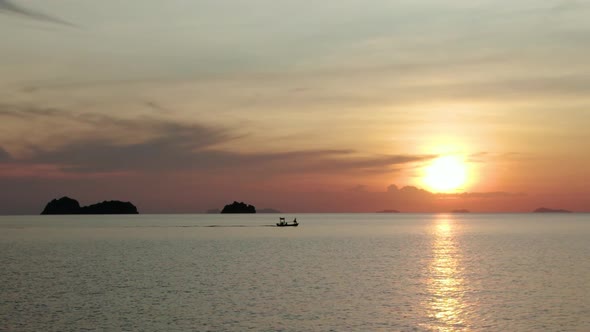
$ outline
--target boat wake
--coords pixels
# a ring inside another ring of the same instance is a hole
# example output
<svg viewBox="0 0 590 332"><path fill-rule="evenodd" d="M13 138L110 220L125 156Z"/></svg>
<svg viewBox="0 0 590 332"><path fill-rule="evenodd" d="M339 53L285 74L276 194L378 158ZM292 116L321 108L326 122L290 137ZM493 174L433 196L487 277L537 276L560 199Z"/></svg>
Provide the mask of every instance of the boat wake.
<svg viewBox="0 0 590 332"><path fill-rule="evenodd" d="M123 228L230 228L257 227L277 227L273 224L267 224L265 225L178 225L162 226L148 226L150 225L142 226L129 226Z"/></svg>
<svg viewBox="0 0 590 332"><path fill-rule="evenodd" d="M229 228L236 227L275 227L275 225L208 225L206 226L194 226L197 227L210 227L208 228L215 227L219 227L223 228L225 227ZM192 227L190 226L179 226L182 227Z"/></svg>

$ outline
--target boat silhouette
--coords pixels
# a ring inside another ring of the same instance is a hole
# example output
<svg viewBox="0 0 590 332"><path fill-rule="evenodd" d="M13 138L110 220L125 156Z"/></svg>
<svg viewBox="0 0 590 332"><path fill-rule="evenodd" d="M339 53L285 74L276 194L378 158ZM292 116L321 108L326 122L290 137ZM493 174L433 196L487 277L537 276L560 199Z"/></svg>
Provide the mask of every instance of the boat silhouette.
<svg viewBox="0 0 590 332"><path fill-rule="evenodd" d="M279 223L276 223L276 226L279 227L296 227L300 224L297 222L297 218L296 218L291 222L293 223L289 223L285 221L285 218L281 217Z"/></svg>

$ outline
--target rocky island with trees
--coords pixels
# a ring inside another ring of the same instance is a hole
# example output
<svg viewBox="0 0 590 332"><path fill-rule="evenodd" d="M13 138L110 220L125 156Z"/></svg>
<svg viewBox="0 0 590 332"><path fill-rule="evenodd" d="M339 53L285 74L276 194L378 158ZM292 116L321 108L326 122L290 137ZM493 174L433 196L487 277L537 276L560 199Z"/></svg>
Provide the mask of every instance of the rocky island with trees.
<svg viewBox="0 0 590 332"><path fill-rule="evenodd" d="M234 213L232 214L241 213L256 213L256 208L252 205L247 204L243 202L239 202L235 201L232 203L224 206L224 207L221 211L222 214L227 214Z"/></svg>
<svg viewBox="0 0 590 332"><path fill-rule="evenodd" d="M139 214L137 209L131 202L113 201L105 201L87 206L81 206L77 200L65 196L59 199L54 199L47 204L41 214L42 215L93 215L116 214Z"/></svg>

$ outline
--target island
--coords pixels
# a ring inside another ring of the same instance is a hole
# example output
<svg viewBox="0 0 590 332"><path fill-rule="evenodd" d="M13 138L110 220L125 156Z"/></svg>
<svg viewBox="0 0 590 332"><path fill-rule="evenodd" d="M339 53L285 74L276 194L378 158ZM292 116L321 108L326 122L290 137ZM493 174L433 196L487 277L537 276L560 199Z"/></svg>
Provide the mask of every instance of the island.
<svg viewBox="0 0 590 332"><path fill-rule="evenodd" d="M212 208L214 209L209 209L204 213L209 214L219 214L221 211L218 209L216 208Z"/></svg>
<svg viewBox="0 0 590 332"><path fill-rule="evenodd" d="M533 211L533 213L571 213L572 211L561 209L554 209L542 207Z"/></svg>
<svg viewBox="0 0 590 332"><path fill-rule="evenodd" d="M400 211L392 209L388 209L390 210L385 210L379 211L376 213L400 213Z"/></svg>
<svg viewBox="0 0 590 332"><path fill-rule="evenodd" d="M47 204L41 214L42 215L94 215L117 214L137 214L139 213L137 209L132 203L119 201L105 201L87 206L81 206L77 200L65 196L59 199L54 199Z"/></svg>
<svg viewBox="0 0 590 332"><path fill-rule="evenodd" d="M223 214L229 214L248 213L256 213L256 210L254 206L241 202L234 201L233 203L224 206L224 207L221 212Z"/></svg>

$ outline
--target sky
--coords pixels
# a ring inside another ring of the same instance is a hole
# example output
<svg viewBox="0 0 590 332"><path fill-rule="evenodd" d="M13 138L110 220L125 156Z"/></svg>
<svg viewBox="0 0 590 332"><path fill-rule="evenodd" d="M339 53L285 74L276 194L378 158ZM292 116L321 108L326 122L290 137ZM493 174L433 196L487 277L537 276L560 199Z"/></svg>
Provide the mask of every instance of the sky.
<svg viewBox="0 0 590 332"><path fill-rule="evenodd" d="M288 212L370 212L393 209L405 212L444 212L459 208L479 212L527 212L542 206L590 212L590 64L589 60L590 3L586 1L424 0L329 0L318 2L287 0L101 0L0 0L0 214L38 214L50 199L69 195L84 204L114 199L134 202L142 213L192 213L221 207L235 200ZM429 167L449 155L460 163L465 180L458 186L441 190L426 180Z"/></svg>

